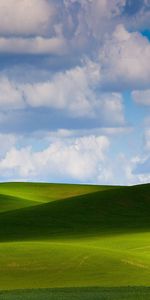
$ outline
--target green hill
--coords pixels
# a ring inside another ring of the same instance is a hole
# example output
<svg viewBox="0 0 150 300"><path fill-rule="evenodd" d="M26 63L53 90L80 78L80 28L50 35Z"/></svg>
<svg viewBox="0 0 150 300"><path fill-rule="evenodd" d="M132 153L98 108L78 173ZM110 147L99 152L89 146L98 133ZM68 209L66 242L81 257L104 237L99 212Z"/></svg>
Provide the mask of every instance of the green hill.
<svg viewBox="0 0 150 300"><path fill-rule="evenodd" d="M130 187L118 187L75 185L70 185L19 183L0 184L0 264L1 268L0 277L0 290L6 290L10 289L53 288L60 287L64 288L71 287L108 287L149 286L150 276L150 184Z"/></svg>
<svg viewBox="0 0 150 300"><path fill-rule="evenodd" d="M9 182L11 183L1 183L0 186L0 194L21 198L28 200L30 200L42 203L43 202L48 202L67 198L75 196L103 190L115 187L107 186L85 185L62 184L58 184L38 183L13 183Z"/></svg>
<svg viewBox="0 0 150 300"><path fill-rule="evenodd" d="M26 199L20 199L19 197L11 196L3 194L0 194L0 213L2 212L15 210L18 209L26 207L34 206L35 205L40 203L38 202Z"/></svg>
<svg viewBox="0 0 150 300"><path fill-rule="evenodd" d="M14 210L1 214L0 219L0 239L1 241L32 239L51 239L51 238L87 236L92 235L97 236L115 233L138 231L148 231L150 228L150 185L144 185L142 186L138 186L104 190L96 192L69 198L58 201L54 201L38 205L33 205L32 207L29 201L30 207Z"/></svg>

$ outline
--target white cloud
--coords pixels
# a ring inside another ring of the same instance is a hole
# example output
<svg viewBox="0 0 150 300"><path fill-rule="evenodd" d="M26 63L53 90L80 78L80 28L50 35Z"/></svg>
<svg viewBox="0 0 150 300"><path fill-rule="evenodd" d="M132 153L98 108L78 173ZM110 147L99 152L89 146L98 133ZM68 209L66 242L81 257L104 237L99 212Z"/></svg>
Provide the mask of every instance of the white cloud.
<svg viewBox="0 0 150 300"><path fill-rule="evenodd" d="M149 90L145 90L139 91L140 90L134 91L132 92L132 96L134 101L138 104L143 105L148 105L149 107L150 103L150 88Z"/></svg>
<svg viewBox="0 0 150 300"><path fill-rule="evenodd" d="M55 135L51 133L46 137L42 137L43 141L47 139L49 145L40 151L32 148L32 146L16 147L14 137L9 136L9 143L5 144L6 153L0 159L0 169L3 180L15 180L19 181L23 180L30 181L38 180L43 181L56 182L60 181L65 182L71 181L76 182L83 182L87 183L129 185L145 183L150 180L150 160L144 156L138 156L129 157L124 153L117 153L114 157L110 155L110 140L107 136L90 135L77 137L73 137L73 133L62 130ZM6 142L7 135L1 138Z"/></svg>
<svg viewBox="0 0 150 300"><path fill-rule="evenodd" d="M64 28L64 32L70 32L72 38L71 40L74 48L79 50L80 47L82 50L89 49L89 52L93 46L91 39L95 41L96 45L99 45L99 42L103 43L105 36L112 33L117 25L121 23L131 32L134 31L144 31L145 29L150 27L150 8L149 4L145 0L141 1L115 0L64 0L64 5L66 9L65 20L62 21Z"/></svg>
<svg viewBox="0 0 150 300"><path fill-rule="evenodd" d="M93 114L92 101L95 96L92 90L93 77L95 76L95 70L90 73L93 69L86 67L84 68L80 67L76 67L73 69L69 70L62 73L61 72L57 74L50 80L46 82L31 84L25 84L23 88L26 101L30 106L35 107L45 106L46 107L51 107L59 109L65 109L75 115L84 116Z"/></svg>
<svg viewBox="0 0 150 300"><path fill-rule="evenodd" d="M0 32L1 38L5 38L5 42L3 39L3 44L5 44L5 49L8 51L9 44L11 46L9 49L9 53L14 53L14 44L18 45L18 51L23 52L23 44L25 44L24 52L31 53L28 49L29 41L25 43L24 39L13 40L12 37L16 38L16 36L24 37L31 36L41 36L45 37L50 36L54 39L60 37L63 41L66 36L68 48L71 46L70 50L80 52L90 50L93 46L91 42L91 38L94 39L97 45L102 41L106 34L111 34L118 22L122 22L129 30L136 30L140 28L149 28L150 13L147 4L144 0L142 6L133 16L126 11L128 6L132 8L133 4L125 0L65 0L61 1L49 0L6 0L0 0ZM6 39L7 35L10 39Z"/></svg>
<svg viewBox="0 0 150 300"><path fill-rule="evenodd" d="M6 0L0 0L0 34L3 35L38 35L44 33L48 28L51 23L52 19L55 14L55 9L53 4L45 0L10 0L4 1Z"/></svg>
<svg viewBox="0 0 150 300"><path fill-rule="evenodd" d="M1 78L0 79L0 104L1 110L4 109L17 109L24 108L25 106L24 102L21 96L20 92L15 83L12 82L7 79L9 78L3 77Z"/></svg>
<svg viewBox="0 0 150 300"><path fill-rule="evenodd" d="M109 166L107 162L107 164L105 167L106 173L108 169L108 171L113 174L110 178L109 180L109 184L124 185L131 185L148 183L150 180L150 172L145 172L147 171L142 170L143 167L141 168L142 165L145 160L142 156L137 155L130 157L127 155L129 154L124 152L120 153L118 152L114 159L110 159L109 162ZM150 167L149 170L150 171Z"/></svg>
<svg viewBox="0 0 150 300"><path fill-rule="evenodd" d="M60 181L65 182L71 181L76 182L87 182L87 183L128 185L144 183L149 181L150 175L149 143L147 146L147 154L139 155L134 155L130 158L127 153L118 153L111 155L110 146L110 135L112 140L114 132L106 132L108 136L100 135L100 130L94 131L90 133L84 131L77 136L78 132L66 130L60 130L57 132L43 133L37 133L25 140L12 135L0 135L0 141L3 146L1 150L0 162L1 180L22 180L31 181L36 180L54 182ZM34 147L37 143L41 139L42 150L38 150Z"/></svg>
<svg viewBox="0 0 150 300"><path fill-rule="evenodd" d="M54 113L63 116L68 127L70 117L82 119L72 120L79 130L73 130L59 129L48 134L44 131L44 139L38 136L29 138L25 135L22 141L17 142L15 136L8 134L0 134L0 169L5 178L42 179L52 181L57 180L68 181L72 180L102 183L122 183L127 184L144 182L149 179L150 163L149 155L150 145L150 133L148 128L145 132L144 145L144 154L136 156L136 148L132 159L127 148L123 149L124 154L119 155L122 145L114 144L109 156L105 156L109 147L109 138L113 139L113 135L128 132L125 121L123 99L121 92L126 89L133 90L132 97L137 104L150 105L150 41L138 32L132 32L140 28L149 28L150 20L150 12L148 8L148 0L138 1L137 5L132 6L133 1L119 0L65 0L61 1L49 0L0 0L0 53L19 54L29 54L36 55L36 67L33 71L24 65L30 60L24 59L24 55L18 56L9 56L12 66L4 60L0 79L0 124L3 131L14 130L32 131L34 121L33 114L36 120L42 120L39 126L47 126L48 120L43 120L47 112L53 113L49 109L54 109ZM102 127L87 130L79 128L81 123L85 127L100 126ZM45 58L45 54L68 55L58 58L52 56ZM83 54L91 58L86 61L82 62ZM150 126L150 118L146 117L145 124ZM78 66L71 69L71 65L75 66L78 60ZM17 74L15 68L19 68L22 68ZM52 124L55 129L58 124ZM38 54L42 54L39 61ZM14 67L14 61L18 63ZM45 65L49 60L50 64ZM57 69L61 66L61 70Z"/></svg>
<svg viewBox="0 0 150 300"><path fill-rule="evenodd" d="M112 123L123 125L124 123L125 125L124 108L123 99L121 94L117 93L101 93L98 98L97 112L102 112L103 118L107 124Z"/></svg>
<svg viewBox="0 0 150 300"><path fill-rule="evenodd" d="M0 158L2 158L2 156L6 154L6 152L10 150L13 146L15 146L18 140L18 137L16 135L8 134L1 134L0 132L0 146L1 144L0 151Z"/></svg>
<svg viewBox="0 0 150 300"><path fill-rule="evenodd" d="M55 131L45 131L37 132L34 134L40 138L43 137L45 137L43 138L49 141L52 139L62 138L65 139L76 137L91 136L102 136L100 135L109 136L107 137L112 136L127 134L131 133L132 130L134 130L130 127L100 127L102 128L83 129L79 129L73 130L65 129L61 128Z"/></svg>
<svg viewBox="0 0 150 300"><path fill-rule="evenodd" d="M117 93L107 93L96 91L100 81L101 76L99 66L95 63L89 60L85 65L80 67L78 66L72 69L62 72L57 73L48 80L43 82L29 83L24 84L11 81L6 78L0 78L0 102L1 110L12 109L22 109L28 107L38 108L39 107L47 107L63 111L73 117L85 117L99 119L103 125L103 123L111 125L125 125L123 99L121 94Z"/></svg>
<svg viewBox="0 0 150 300"><path fill-rule="evenodd" d="M44 38L40 36L38 36L34 38L8 38L0 37L0 52L2 53L6 53L31 54L64 54L67 50L66 44L64 39L62 37Z"/></svg>
<svg viewBox="0 0 150 300"><path fill-rule="evenodd" d="M123 100L121 95L117 93L103 93L95 91L95 87L98 86L101 77L98 65L92 62L88 62L88 64L82 67L76 67L63 73L58 73L49 81L41 83L30 84L26 84L23 89L24 94L26 101L30 106L35 107L52 107L58 109L62 109L68 112L71 116L99 118L106 123L125 124L124 113Z"/></svg>
<svg viewBox="0 0 150 300"><path fill-rule="evenodd" d="M107 38L104 44L100 49L99 58L101 67L103 71L102 76L102 84L107 87L118 89L123 89L130 88L134 89L143 87L145 89L150 83L150 64L148 63L150 60L150 42L138 32L129 33L124 27L123 25L118 25L115 31L111 37Z"/></svg>
<svg viewBox="0 0 150 300"><path fill-rule="evenodd" d="M75 48L77 42L78 47L86 45L90 36L94 37L98 42L100 38L103 38L106 32L110 32L114 29L115 24L114 20L120 15L122 11L126 1L124 0L86 0L80 0L76 1L72 0L64 0L64 3L67 10L67 18L68 22L67 22L66 31L68 28L72 29L74 22L74 18L76 22L75 30L73 39ZM70 15L70 11L73 11L73 7L78 4L81 6L75 19L74 13Z"/></svg>
<svg viewBox="0 0 150 300"><path fill-rule="evenodd" d="M133 161L132 173L132 177L135 178L138 183L150 182L150 154L149 156L150 150L150 129L148 128L146 128L144 133L143 144L143 149L142 154L136 156L134 160Z"/></svg>
<svg viewBox="0 0 150 300"><path fill-rule="evenodd" d="M35 152L29 147L18 149L15 147L11 148L6 154L5 158L0 161L0 170L5 173L6 178L9 173L9 177L24 177L29 179L33 178L34 179L39 178L37 177L44 178L49 177L49 180L54 179L65 180L63 179L68 178L80 181L89 181L93 182L101 175L102 177L102 172L105 171L103 165L106 159L106 154L109 147L109 140L104 136L94 137L96 136L90 136L86 137L75 138L68 140L58 139L53 141L47 148L40 152Z"/></svg>
<svg viewBox="0 0 150 300"><path fill-rule="evenodd" d="M138 184L149 183L150 181L150 154L149 156L150 150L150 129L146 128L144 133L143 140L143 148L141 153L139 155L138 153L131 157L127 157L127 153L122 154L120 158L120 167L116 168L124 175L119 177L121 178L125 178L124 184ZM115 164L117 167L117 164L115 160Z"/></svg>

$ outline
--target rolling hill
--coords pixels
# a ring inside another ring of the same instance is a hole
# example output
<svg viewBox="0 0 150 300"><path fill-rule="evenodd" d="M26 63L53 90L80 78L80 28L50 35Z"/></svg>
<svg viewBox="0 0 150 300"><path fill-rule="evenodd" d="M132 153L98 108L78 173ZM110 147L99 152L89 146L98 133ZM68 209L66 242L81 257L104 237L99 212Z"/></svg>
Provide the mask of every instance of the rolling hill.
<svg viewBox="0 0 150 300"><path fill-rule="evenodd" d="M150 184L128 187L123 187L76 185L25 183L2 183L0 187L0 262L1 269L0 276L0 290L31 289L48 288L103 287L116 288L132 286L149 286L150 278Z"/></svg>

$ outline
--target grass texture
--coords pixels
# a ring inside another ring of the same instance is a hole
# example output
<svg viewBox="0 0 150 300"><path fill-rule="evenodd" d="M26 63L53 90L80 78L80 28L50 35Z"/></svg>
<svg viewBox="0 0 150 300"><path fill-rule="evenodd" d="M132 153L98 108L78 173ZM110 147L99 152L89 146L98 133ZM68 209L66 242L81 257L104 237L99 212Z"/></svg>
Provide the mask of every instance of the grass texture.
<svg viewBox="0 0 150 300"><path fill-rule="evenodd" d="M130 187L113 187L101 186L25 183L6 183L0 185L0 299L77 299L113 299L117 300L124 299L148 299L150 275L150 184ZM2 292L9 289L12 293Z"/></svg>

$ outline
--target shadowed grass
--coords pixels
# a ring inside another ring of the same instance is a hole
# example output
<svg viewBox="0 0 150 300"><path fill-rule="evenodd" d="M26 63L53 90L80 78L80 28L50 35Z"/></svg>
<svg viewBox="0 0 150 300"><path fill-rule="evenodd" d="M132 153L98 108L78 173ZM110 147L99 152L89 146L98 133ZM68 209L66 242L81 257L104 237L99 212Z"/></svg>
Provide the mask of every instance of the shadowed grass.
<svg viewBox="0 0 150 300"><path fill-rule="evenodd" d="M36 205L39 204L41 203L39 202L33 201L31 200L21 198L23 199L21 199L17 197L13 196L11 196L0 194L0 213L8 211L15 210Z"/></svg>
<svg viewBox="0 0 150 300"><path fill-rule="evenodd" d="M113 299L117 300L128 299L147 299L147 290L143 288L139 289L89 289L94 286L104 287L135 286L149 286L150 276L150 185L145 185L130 187L103 187L77 186L69 185L67 191L67 185L27 184L10 184L1 184L0 209L0 290L29 289L67 287L85 287L86 289L70 290L69 299ZM55 290L54 295L52 290L34 290L21 292L12 292L11 299L38 299L68 299L68 290ZM2 299L9 299L9 294L2 293ZM8 195L5 195L8 188Z"/></svg>
<svg viewBox="0 0 150 300"><path fill-rule="evenodd" d="M85 185L62 184L37 183L24 183L19 182L15 183L0 183L0 194L12 196L19 198L28 199L28 200L43 202L48 202L63 199L70 197L81 195L112 188L117 188L115 187L107 186Z"/></svg>
<svg viewBox="0 0 150 300"><path fill-rule="evenodd" d="M19 210L2 213L0 216L0 239L1 241L33 239L33 240L38 239L65 237L75 237L91 235L98 235L113 234L119 232L149 231L150 227L150 185L145 185L139 187L139 186L101 191L89 194L43 204L41 205L25 208Z"/></svg>
<svg viewBox="0 0 150 300"><path fill-rule="evenodd" d="M110 288L106 289L102 288L91 288L73 289L75 288L69 289L56 289L50 290L46 289L42 290L30 290L22 291L4 292L0 293L0 300L149 300L150 290L150 288L138 287L129 287L127 288Z"/></svg>

